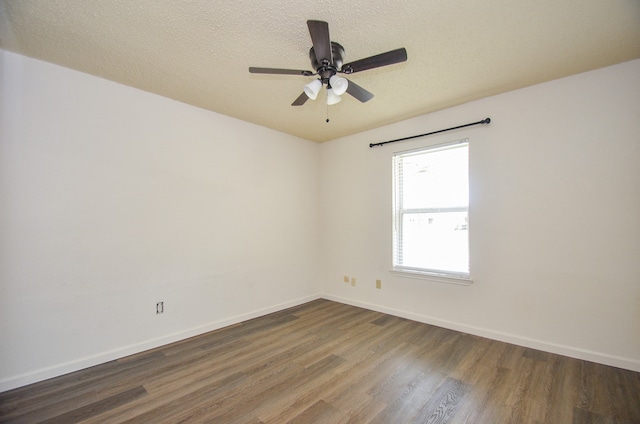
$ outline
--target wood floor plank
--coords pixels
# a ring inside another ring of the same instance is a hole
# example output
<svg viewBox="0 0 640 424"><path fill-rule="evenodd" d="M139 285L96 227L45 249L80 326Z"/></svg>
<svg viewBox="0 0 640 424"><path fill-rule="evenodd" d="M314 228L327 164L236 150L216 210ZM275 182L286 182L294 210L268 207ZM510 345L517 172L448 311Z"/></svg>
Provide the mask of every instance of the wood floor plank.
<svg viewBox="0 0 640 424"><path fill-rule="evenodd" d="M170 420L174 422L178 422L188 420L192 417L200 414L203 408L207 408L210 404L212 399L216 399L232 388L237 386L247 379L243 373L236 373L216 382L185 394L180 397L174 397L172 401L163 403L157 407L142 414L137 414L133 417L122 422L132 424L142 424L159 422L163 420Z"/></svg>
<svg viewBox="0 0 640 424"><path fill-rule="evenodd" d="M450 423L455 415L458 405L463 402L466 392L470 390L465 383L457 379L447 378L443 384L436 391L423 408L421 414L418 418L417 422L422 422L428 424L443 424Z"/></svg>
<svg viewBox="0 0 640 424"><path fill-rule="evenodd" d="M42 421L53 416L61 415L74 410L83 405L88 405L97 401L96 396L94 392L83 392L76 396L64 397L60 397L59 400L54 401L50 404L44 402L40 403L33 403L30 408L22 408L13 410L10 412L4 412L1 416L1 423L25 422L28 418L29 421L36 422Z"/></svg>
<svg viewBox="0 0 640 424"><path fill-rule="evenodd" d="M387 399L386 407L381 410L376 416L371 419L371 423L386 423L402 421L411 422L418 422L418 418L427 400L433 397L436 389L441 386L448 377L444 374L433 372L421 372L400 391Z"/></svg>
<svg viewBox="0 0 640 424"><path fill-rule="evenodd" d="M322 400L320 400L289 421L287 421L287 424L305 424L317 422L336 422L340 417L339 411L334 408Z"/></svg>
<svg viewBox="0 0 640 424"><path fill-rule="evenodd" d="M257 408L253 408L256 414L264 423L278 423L289 422L317 403L319 398L318 396L308 396L312 393L315 386L322 386L332 381L341 368L349 366L346 360L336 355L330 355L325 358L310 366L305 368L305 377L313 373L318 376L314 378L303 378L299 381L294 383L290 388L276 397L270 399L269 402L263 403Z"/></svg>
<svg viewBox="0 0 640 424"><path fill-rule="evenodd" d="M601 365L486 339L330 301L320 299L311 302L74 373L0 394L0 423L188 423L260 424L285 423L462 423L485 424L516 423L640 423L640 373Z"/></svg>
<svg viewBox="0 0 640 424"><path fill-rule="evenodd" d="M74 422L80 422L85 419L99 414L105 410L109 410L123 404L132 402L141 397L146 396L146 391L140 386L121 393L67 412L38 422L45 424L64 424ZM27 418L28 423L31 418Z"/></svg>

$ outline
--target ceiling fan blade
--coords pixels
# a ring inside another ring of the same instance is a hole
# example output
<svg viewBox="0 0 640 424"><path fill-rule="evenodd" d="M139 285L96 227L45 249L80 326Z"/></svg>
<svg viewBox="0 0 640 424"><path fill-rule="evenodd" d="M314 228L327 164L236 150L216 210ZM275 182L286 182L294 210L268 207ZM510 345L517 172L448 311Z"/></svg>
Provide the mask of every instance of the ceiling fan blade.
<svg viewBox="0 0 640 424"><path fill-rule="evenodd" d="M332 63L332 58L331 43L329 33L328 23L323 21L308 20L307 23L313 45L313 47L318 63L321 64L325 61Z"/></svg>
<svg viewBox="0 0 640 424"><path fill-rule="evenodd" d="M393 64L403 62L407 60L407 55L405 47L362 59L356 61L342 66L341 72L348 74Z"/></svg>
<svg viewBox="0 0 640 424"><path fill-rule="evenodd" d="M374 97L374 95L360 86L349 80L346 92L358 100L363 103L368 101Z"/></svg>
<svg viewBox="0 0 640 424"><path fill-rule="evenodd" d="M287 69L271 68L253 67L249 67L249 73L266 74L275 74L292 75L296 75L309 76L313 75L313 72L305 70L295 70Z"/></svg>
<svg viewBox="0 0 640 424"><path fill-rule="evenodd" d="M308 98L307 94L303 92L292 104L292 106L300 106L304 104L307 100Z"/></svg>

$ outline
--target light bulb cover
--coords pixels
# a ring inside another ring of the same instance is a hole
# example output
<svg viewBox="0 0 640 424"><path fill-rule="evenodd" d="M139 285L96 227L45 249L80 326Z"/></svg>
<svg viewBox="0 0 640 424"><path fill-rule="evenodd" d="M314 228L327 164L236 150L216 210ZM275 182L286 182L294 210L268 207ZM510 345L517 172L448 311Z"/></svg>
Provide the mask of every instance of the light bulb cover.
<svg viewBox="0 0 640 424"><path fill-rule="evenodd" d="M307 96L312 100L315 100L322 87L322 83L321 80L317 79L309 83L304 86L304 91Z"/></svg>
<svg viewBox="0 0 640 424"><path fill-rule="evenodd" d="M342 99L340 96L335 93L333 89L328 89L327 92L327 105L333 105L339 103Z"/></svg>
<svg viewBox="0 0 640 424"><path fill-rule="evenodd" d="M348 87L348 80L345 78L335 75L333 75L330 79L330 85L333 90L334 94L338 95L339 96L345 93Z"/></svg>

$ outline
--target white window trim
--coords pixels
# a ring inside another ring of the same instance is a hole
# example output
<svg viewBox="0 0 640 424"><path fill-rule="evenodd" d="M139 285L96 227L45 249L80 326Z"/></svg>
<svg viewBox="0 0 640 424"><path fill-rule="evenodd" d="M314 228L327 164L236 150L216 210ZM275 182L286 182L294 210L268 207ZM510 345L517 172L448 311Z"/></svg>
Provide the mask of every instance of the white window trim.
<svg viewBox="0 0 640 424"><path fill-rule="evenodd" d="M389 271L390 273L399 277L406 278L425 280L436 282L467 286L471 285L473 281L469 275L434 272L430 272L419 270L414 270L407 268L396 267Z"/></svg>
<svg viewBox="0 0 640 424"><path fill-rule="evenodd" d="M389 272L399 277L405 278L418 279L450 284L468 286L473 283L470 273L459 273L436 270L432 271L420 268L418 269L409 267L397 266L393 266ZM418 153L423 151L433 149L433 150L446 149L461 144L465 144L469 145L469 140L467 138L458 140L410 150L401 152L395 152L392 156L409 154L414 152ZM395 205L397 200L395 196L397 195L395 184L395 168L394 170L394 194L393 198L394 210L394 232L396 231ZM432 210L422 210L416 209L417 212L427 212ZM394 234L394 245L396 235ZM396 262L394 257L392 263ZM394 249L393 255L396 254ZM469 210L468 206L465 210Z"/></svg>

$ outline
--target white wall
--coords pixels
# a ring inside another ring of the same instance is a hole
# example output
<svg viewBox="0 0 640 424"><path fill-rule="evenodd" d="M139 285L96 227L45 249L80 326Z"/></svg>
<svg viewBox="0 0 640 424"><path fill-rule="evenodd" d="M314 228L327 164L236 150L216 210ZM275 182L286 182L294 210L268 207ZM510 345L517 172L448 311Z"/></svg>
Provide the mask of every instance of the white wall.
<svg viewBox="0 0 640 424"><path fill-rule="evenodd" d="M316 298L323 289L325 297L455 329L640 371L640 89L640 60L504 94L320 145L52 65L0 50L0 391L126 355ZM471 143L471 271L475 283L466 287L398 277L389 273L391 262L391 153L467 137ZM368 144L479 120L491 116L492 124L370 149ZM165 314L155 315L155 301L165 301ZM358 279L355 287L342 282L344 274ZM375 290L375 279L382 279L383 289Z"/></svg>
<svg viewBox="0 0 640 424"><path fill-rule="evenodd" d="M640 60L630 62L503 94L323 144L321 150L325 297L467 332L640 371ZM392 153L468 137L470 141L470 173L471 185L470 230L472 286L461 286L399 277L391 273L391 161ZM478 121L489 116L493 123L370 149L369 144ZM356 287L343 282L344 275L356 277ZM375 289L375 279L382 279L382 290Z"/></svg>
<svg viewBox="0 0 640 424"><path fill-rule="evenodd" d="M0 391L88 366L319 297L319 145L87 75L0 50ZM155 302L163 300L165 314L155 315Z"/></svg>

